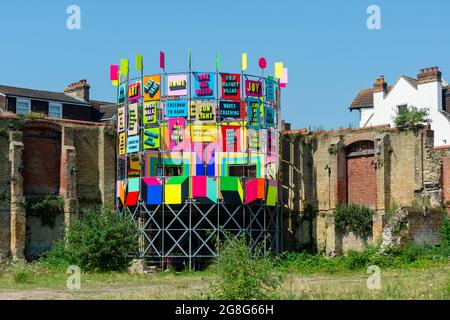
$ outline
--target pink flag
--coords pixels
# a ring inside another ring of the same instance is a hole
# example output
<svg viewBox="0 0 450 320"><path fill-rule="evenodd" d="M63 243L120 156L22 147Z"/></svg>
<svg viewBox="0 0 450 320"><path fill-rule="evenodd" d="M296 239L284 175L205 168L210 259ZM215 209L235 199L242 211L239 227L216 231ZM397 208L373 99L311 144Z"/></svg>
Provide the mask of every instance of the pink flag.
<svg viewBox="0 0 450 320"><path fill-rule="evenodd" d="M165 55L163 51L160 51L160 68L164 69L165 67Z"/></svg>
<svg viewBox="0 0 450 320"><path fill-rule="evenodd" d="M113 81L117 81L118 79L119 66L117 65L110 65L110 80Z"/></svg>

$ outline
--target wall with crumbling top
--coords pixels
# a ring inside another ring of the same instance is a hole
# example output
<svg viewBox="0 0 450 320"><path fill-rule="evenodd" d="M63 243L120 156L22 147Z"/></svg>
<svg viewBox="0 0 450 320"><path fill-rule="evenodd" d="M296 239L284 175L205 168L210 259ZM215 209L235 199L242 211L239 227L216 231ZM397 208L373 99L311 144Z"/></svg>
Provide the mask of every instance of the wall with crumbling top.
<svg viewBox="0 0 450 320"><path fill-rule="evenodd" d="M0 258L11 256L15 259L36 258L45 250L49 249L54 241L61 238L71 218L78 215L83 209L102 205L110 208L114 208L115 150L114 129L104 124L69 120L27 119L1 115L0 120ZM44 224L41 218L27 215L24 204L27 200L48 197L63 199L64 204L63 213L55 218L55 224Z"/></svg>
<svg viewBox="0 0 450 320"><path fill-rule="evenodd" d="M380 238L387 219L385 215L390 207L410 205L415 202L424 202L437 205L443 202L442 169L442 155L435 151L433 144L433 131L426 129L416 132L402 132L382 126L369 128L303 133L288 131L283 132L282 151L282 172L285 228L284 229L285 249L292 250L306 248L324 250L331 255L354 249L362 248L365 242L371 242ZM341 234L335 230L333 212L337 204L350 202L368 206L374 210L373 231L371 236L361 239L352 233Z"/></svg>

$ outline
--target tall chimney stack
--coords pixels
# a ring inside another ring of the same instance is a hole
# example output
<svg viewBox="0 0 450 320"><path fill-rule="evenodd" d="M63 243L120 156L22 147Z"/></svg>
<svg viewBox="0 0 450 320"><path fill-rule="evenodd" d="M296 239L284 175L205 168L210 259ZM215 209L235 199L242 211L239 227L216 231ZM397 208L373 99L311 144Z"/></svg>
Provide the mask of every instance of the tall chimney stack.
<svg viewBox="0 0 450 320"><path fill-rule="evenodd" d="M382 75L378 78L377 78L373 86L374 90L372 91L375 93L380 92L387 93L387 84L385 81L384 75Z"/></svg>
<svg viewBox="0 0 450 320"><path fill-rule="evenodd" d="M418 80L418 84L421 84L433 82L441 82L442 80L442 75L438 67L429 67L431 68L420 69L420 72L417 76Z"/></svg>
<svg viewBox="0 0 450 320"><path fill-rule="evenodd" d="M89 102L89 94L90 86L87 82L87 80L83 79L78 82L70 84L69 86L64 89L64 92L79 99Z"/></svg>

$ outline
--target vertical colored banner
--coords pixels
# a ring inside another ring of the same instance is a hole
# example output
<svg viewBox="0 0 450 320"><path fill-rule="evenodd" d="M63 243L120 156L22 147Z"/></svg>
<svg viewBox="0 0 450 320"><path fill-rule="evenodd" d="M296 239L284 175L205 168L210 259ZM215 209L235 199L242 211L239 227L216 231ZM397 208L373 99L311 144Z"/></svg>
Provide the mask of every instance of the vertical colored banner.
<svg viewBox="0 0 450 320"><path fill-rule="evenodd" d="M168 120L169 132L169 150L173 152L174 149L179 151L184 149L185 129L185 119L183 118L172 118Z"/></svg>
<svg viewBox="0 0 450 320"><path fill-rule="evenodd" d="M245 80L245 92L246 96L251 97L262 97L262 81L249 80Z"/></svg>
<svg viewBox="0 0 450 320"><path fill-rule="evenodd" d="M158 102L154 101L150 102L144 102L142 110L142 121L144 125L152 124L156 124L157 122L157 112Z"/></svg>
<svg viewBox="0 0 450 320"><path fill-rule="evenodd" d="M260 110L262 106L260 99L250 98L248 99L247 100L247 104L248 124L248 128L256 129L260 129L261 127L261 110Z"/></svg>
<svg viewBox="0 0 450 320"><path fill-rule="evenodd" d="M187 94L187 83L188 79L186 74L181 74L177 75L168 75L167 80L167 89L168 87L167 95L170 96L186 96Z"/></svg>
<svg viewBox="0 0 450 320"><path fill-rule="evenodd" d="M241 82L239 74L228 74L225 73L221 74L221 90L222 90L221 94L222 98L227 99L240 99L241 94L241 90L240 86Z"/></svg>
<svg viewBox="0 0 450 320"><path fill-rule="evenodd" d="M127 100L127 91L126 84L122 84L119 86L118 93L118 105L120 105L124 104Z"/></svg>
<svg viewBox="0 0 450 320"><path fill-rule="evenodd" d="M119 109L118 107L117 126L117 132L120 133L125 131L126 125L126 107L120 107Z"/></svg>
<svg viewBox="0 0 450 320"><path fill-rule="evenodd" d="M141 81L136 81L128 86L128 101L133 102L137 101L140 98L141 94Z"/></svg>
<svg viewBox="0 0 450 320"><path fill-rule="evenodd" d="M129 105L128 116L128 136L131 136L136 135L139 133L138 114L138 105L139 104L136 103Z"/></svg>
<svg viewBox="0 0 450 320"><path fill-rule="evenodd" d="M146 128L144 129L143 130L143 148L147 150L150 149L159 149L161 144L161 139L160 128Z"/></svg>
<svg viewBox="0 0 450 320"><path fill-rule="evenodd" d="M264 80L266 84L265 86L266 96L266 101L270 103L273 103L275 99L275 83L271 76Z"/></svg>
<svg viewBox="0 0 450 320"><path fill-rule="evenodd" d="M153 101L160 100L161 76L162 75L153 75L149 76L145 76L144 79L144 101Z"/></svg>
<svg viewBox="0 0 450 320"><path fill-rule="evenodd" d="M265 111L265 126L270 127L274 127L275 123L275 112L273 108L269 106L266 106Z"/></svg>
<svg viewBox="0 0 450 320"><path fill-rule="evenodd" d="M119 155L125 155L126 153L126 132L121 132L119 135L119 146L118 144L119 151Z"/></svg>
<svg viewBox="0 0 450 320"><path fill-rule="evenodd" d="M242 141L241 135L245 131L239 126L223 126L221 127L222 133L222 151L225 152L241 152L242 150L241 139Z"/></svg>
<svg viewBox="0 0 450 320"><path fill-rule="evenodd" d="M193 73L194 81L194 97L197 98L214 98L215 96L214 89L215 91L215 74L213 73L201 73L195 72Z"/></svg>

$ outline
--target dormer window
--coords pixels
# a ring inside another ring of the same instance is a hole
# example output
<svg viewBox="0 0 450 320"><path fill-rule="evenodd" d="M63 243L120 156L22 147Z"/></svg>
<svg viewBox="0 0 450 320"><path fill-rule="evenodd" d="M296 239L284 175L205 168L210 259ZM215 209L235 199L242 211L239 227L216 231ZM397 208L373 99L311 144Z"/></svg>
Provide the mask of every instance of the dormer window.
<svg viewBox="0 0 450 320"><path fill-rule="evenodd" d="M51 118L62 118L62 104L58 103L50 102L49 104L49 108L48 117Z"/></svg>
<svg viewBox="0 0 450 320"><path fill-rule="evenodd" d="M19 99L21 98L17 99L16 108L16 114L20 114L24 115L32 113L31 112L31 101L27 99Z"/></svg>

